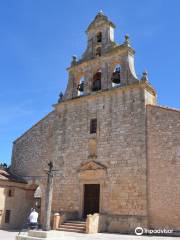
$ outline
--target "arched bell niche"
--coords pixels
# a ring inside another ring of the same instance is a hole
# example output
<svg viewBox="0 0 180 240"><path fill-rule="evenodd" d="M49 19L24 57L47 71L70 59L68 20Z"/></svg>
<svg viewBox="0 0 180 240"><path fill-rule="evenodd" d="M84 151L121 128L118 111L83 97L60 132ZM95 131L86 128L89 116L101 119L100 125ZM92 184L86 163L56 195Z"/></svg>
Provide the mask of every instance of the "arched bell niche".
<svg viewBox="0 0 180 240"><path fill-rule="evenodd" d="M100 69L93 75L92 84L92 91L97 91L101 90L101 76L102 74Z"/></svg>
<svg viewBox="0 0 180 240"><path fill-rule="evenodd" d="M120 85L121 83L121 65L119 64L117 64L114 69L112 75L111 79L112 85L112 87L115 87Z"/></svg>
<svg viewBox="0 0 180 240"><path fill-rule="evenodd" d="M78 87L77 88L78 92L77 95L79 96L83 96L84 94L84 80L85 80L84 76L81 76L80 80L79 81Z"/></svg>

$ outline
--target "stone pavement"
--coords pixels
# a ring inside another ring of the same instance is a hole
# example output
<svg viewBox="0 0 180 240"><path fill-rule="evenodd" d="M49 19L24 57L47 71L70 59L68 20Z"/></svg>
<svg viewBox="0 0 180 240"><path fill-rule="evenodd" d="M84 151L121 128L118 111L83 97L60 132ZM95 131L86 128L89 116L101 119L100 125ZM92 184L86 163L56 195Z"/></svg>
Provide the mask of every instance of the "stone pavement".
<svg viewBox="0 0 180 240"><path fill-rule="evenodd" d="M14 240L16 235L19 233L16 231L8 231L0 230L0 240Z"/></svg>
<svg viewBox="0 0 180 240"><path fill-rule="evenodd" d="M147 236L140 236L126 235L114 234L102 233L87 235L88 234L75 233L63 232L59 232L57 238L51 239L52 240L93 240L173 240L180 239L178 236L178 238L174 237L169 237ZM0 230L0 240L15 240L15 236L19 233L17 232Z"/></svg>

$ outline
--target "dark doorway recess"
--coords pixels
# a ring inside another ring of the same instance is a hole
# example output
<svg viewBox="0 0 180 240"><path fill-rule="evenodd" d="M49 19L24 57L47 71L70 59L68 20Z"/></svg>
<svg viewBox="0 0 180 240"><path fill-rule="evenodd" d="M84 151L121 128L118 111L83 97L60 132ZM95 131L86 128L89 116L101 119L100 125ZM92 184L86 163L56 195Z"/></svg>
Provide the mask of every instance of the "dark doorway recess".
<svg viewBox="0 0 180 240"><path fill-rule="evenodd" d="M99 213L100 191L100 184L85 184L84 187L84 212L83 216L85 219L87 215L90 214Z"/></svg>

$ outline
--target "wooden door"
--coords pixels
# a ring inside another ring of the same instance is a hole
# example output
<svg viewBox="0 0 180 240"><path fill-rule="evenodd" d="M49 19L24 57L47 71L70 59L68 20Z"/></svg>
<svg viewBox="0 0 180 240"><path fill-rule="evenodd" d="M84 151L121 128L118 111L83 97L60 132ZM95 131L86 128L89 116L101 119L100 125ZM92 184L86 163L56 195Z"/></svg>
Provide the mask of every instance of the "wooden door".
<svg viewBox="0 0 180 240"><path fill-rule="evenodd" d="M99 213L100 191L100 184L85 184L84 187L84 213L83 215L85 219L88 214L90 214Z"/></svg>

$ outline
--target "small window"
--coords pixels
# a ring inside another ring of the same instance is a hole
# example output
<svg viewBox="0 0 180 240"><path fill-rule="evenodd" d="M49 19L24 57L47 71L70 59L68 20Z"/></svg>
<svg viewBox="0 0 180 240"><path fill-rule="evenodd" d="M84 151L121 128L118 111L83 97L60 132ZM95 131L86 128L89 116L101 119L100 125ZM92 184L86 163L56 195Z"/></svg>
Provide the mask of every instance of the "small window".
<svg viewBox="0 0 180 240"><path fill-rule="evenodd" d="M5 223L9 223L10 221L10 217L11 211L10 210L6 210L5 215Z"/></svg>
<svg viewBox="0 0 180 240"><path fill-rule="evenodd" d="M102 42L102 33L100 32L95 36L97 37L97 41L98 43Z"/></svg>
<svg viewBox="0 0 180 240"><path fill-rule="evenodd" d="M97 129L97 119L91 119L90 124L90 134L96 133Z"/></svg>

